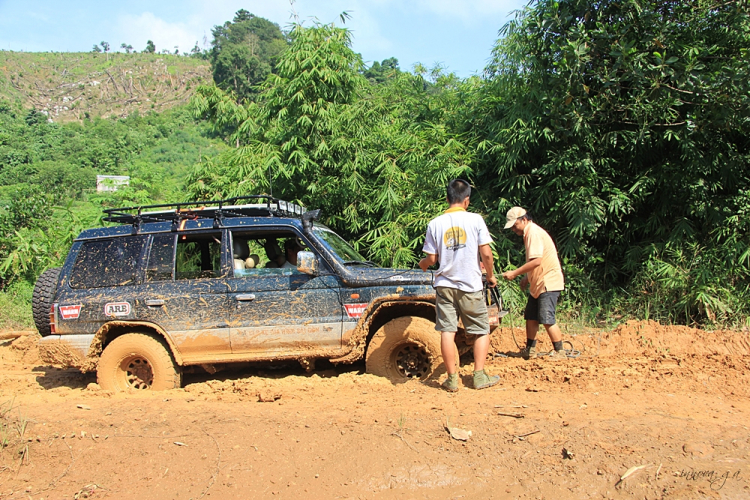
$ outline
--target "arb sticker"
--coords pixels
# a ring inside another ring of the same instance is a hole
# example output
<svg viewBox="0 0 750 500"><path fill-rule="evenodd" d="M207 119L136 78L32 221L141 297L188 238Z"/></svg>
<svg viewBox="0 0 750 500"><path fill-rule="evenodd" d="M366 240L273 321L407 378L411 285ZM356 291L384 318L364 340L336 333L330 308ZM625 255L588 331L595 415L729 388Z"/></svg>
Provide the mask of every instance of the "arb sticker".
<svg viewBox="0 0 750 500"><path fill-rule="evenodd" d="M351 318L357 318L361 317L368 304L346 304L344 305L348 315Z"/></svg>
<svg viewBox="0 0 750 500"><path fill-rule="evenodd" d="M114 317L125 316L129 315L131 311L131 305L127 302L118 302L116 303L109 303L105 304L104 310L105 316L109 317L114 316Z"/></svg>
<svg viewBox="0 0 750 500"><path fill-rule="evenodd" d="M62 319L66 320L71 319L78 319L82 305L64 305L59 307L59 311Z"/></svg>

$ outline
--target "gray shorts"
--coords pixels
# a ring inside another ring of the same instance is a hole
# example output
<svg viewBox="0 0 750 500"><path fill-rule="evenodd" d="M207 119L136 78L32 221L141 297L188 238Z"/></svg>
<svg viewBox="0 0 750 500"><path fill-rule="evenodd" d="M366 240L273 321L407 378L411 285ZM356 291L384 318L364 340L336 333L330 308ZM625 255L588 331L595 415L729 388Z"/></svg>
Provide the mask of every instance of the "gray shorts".
<svg viewBox="0 0 750 500"><path fill-rule="evenodd" d="M529 296L524 315L525 320L537 321L541 324L546 325L553 325L556 323L555 314L556 305L560 295L561 291L548 291L540 294L537 299L530 295Z"/></svg>
<svg viewBox="0 0 750 500"><path fill-rule="evenodd" d="M489 333L489 321L487 307L485 303L483 291L471 292L465 292L451 287L436 287L436 323L435 330L443 332L456 332L458 328L458 321L459 315L467 334L484 335Z"/></svg>

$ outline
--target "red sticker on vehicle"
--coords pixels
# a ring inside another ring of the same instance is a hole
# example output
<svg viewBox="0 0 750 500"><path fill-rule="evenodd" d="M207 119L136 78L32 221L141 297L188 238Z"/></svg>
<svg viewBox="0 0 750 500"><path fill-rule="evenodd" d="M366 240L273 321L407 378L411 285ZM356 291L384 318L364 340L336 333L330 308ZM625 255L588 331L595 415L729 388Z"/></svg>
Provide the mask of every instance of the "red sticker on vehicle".
<svg viewBox="0 0 750 500"><path fill-rule="evenodd" d="M71 319L78 319L82 305L64 305L59 307L59 311L62 318L66 320Z"/></svg>
<svg viewBox="0 0 750 500"><path fill-rule="evenodd" d="M131 311L131 305L127 302L118 302L116 303L109 303L105 304L104 309L105 316L109 317L114 316L114 317L125 316L129 315Z"/></svg>
<svg viewBox="0 0 750 500"><path fill-rule="evenodd" d="M345 304L344 306L346 310L349 317L352 318L360 318L367 307L369 305L365 303L363 304Z"/></svg>

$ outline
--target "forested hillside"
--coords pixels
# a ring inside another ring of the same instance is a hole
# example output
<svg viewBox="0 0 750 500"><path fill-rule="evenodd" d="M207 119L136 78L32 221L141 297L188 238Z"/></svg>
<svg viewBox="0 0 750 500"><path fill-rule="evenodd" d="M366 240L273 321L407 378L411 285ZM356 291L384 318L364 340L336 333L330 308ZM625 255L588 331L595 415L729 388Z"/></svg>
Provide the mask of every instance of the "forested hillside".
<svg viewBox="0 0 750 500"><path fill-rule="evenodd" d="M80 121L87 118L116 116L125 117L135 112L163 111L187 103L195 86L212 82L209 63L202 59L163 54L147 53L130 54L116 53L62 53L58 52L34 53L0 51L0 95L12 102L19 102L26 108L33 108L48 115L55 122Z"/></svg>
<svg viewBox="0 0 750 500"><path fill-rule="evenodd" d="M570 315L599 320L635 317L688 324L748 325L750 310L750 77L750 19L743 3L712 1L629 1L537 0L503 28L483 77L461 79L437 69L400 70L394 58L368 68L351 48L350 31L330 24L298 25L285 34L276 25L244 11L214 30L213 48L199 58L146 54L1 54L0 109L0 195L6 206L0 222L0 271L7 300L24 303L37 273L59 262L78 229L96 223L103 204L214 198L267 192L323 210L325 221L382 265L413 267L419 258L427 221L444 209L444 184L453 177L466 177L476 185L471 207L488 217L500 269L523 264L522 241L501 228L508 207L524 205L559 244L568 285L562 301ZM96 173L131 174L132 187L107 197L91 192ZM503 284L503 292L513 307L522 301L516 284ZM77 61L75 70L63 66L62 60Z"/></svg>

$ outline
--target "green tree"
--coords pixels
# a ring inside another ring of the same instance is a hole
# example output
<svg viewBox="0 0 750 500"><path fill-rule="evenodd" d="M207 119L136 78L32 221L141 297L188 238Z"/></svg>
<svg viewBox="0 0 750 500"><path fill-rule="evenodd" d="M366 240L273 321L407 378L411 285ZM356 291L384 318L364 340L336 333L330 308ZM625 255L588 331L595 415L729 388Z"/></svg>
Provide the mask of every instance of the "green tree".
<svg viewBox="0 0 750 500"><path fill-rule="evenodd" d="M225 90L232 91L240 101L250 98L257 92L256 88L274 69L280 56L289 44L278 25L241 9L236 14L232 22L227 21L224 25L214 27L212 45L209 57L216 85Z"/></svg>
<svg viewBox="0 0 750 500"><path fill-rule="evenodd" d="M147 44L144 50L145 53L154 53L156 52L156 48L154 42L148 39Z"/></svg>
<svg viewBox="0 0 750 500"><path fill-rule="evenodd" d="M207 54L202 51L199 46L198 41L196 41L194 46L191 50L189 56L189 57L201 59L207 59Z"/></svg>
<svg viewBox="0 0 750 500"><path fill-rule="evenodd" d="M364 76L373 83L377 84L382 83L388 79L397 76L400 71L398 60L395 58L389 58L384 60L380 64L377 60L368 68L363 73Z"/></svg>
<svg viewBox="0 0 750 500"><path fill-rule="evenodd" d="M735 297L747 296L748 266L740 258L750 242L746 235L732 241L719 230L747 203L739 194L750 187L747 164L750 160L750 67L745 63L750 49L750 18L742 2L639 0L539 0L505 27L494 51L485 91L475 113L481 162L478 183L498 195L496 216L499 224L506 209L515 204L527 205L556 236L559 249L571 266L582 267L603 287L626 286L655 279L668 268L651 265L656 262L676 262L695 248L720 245L718 253L699 252L707 279L686 294L696 299L672 320L689 321L717 317L716 304L709 304L694 291L703 286L729 289ZM738 307L738 301L718 308L725 313Z"/></svg>
<svg viewBox="0 0 750 500"><path fill-rule="evenodd" d="M101 48L102 46L102 51L105 53L106 57L107 61L108 59L108 54L110 50L110 45L109 43L105 41L101 41L100 44Z"/></svg>
<svg viewBox="0 0 750 500"><path fill-rule="evenodd" d="M467 173L470 152L453 133L440 123L446 110L433 100L439 93L428 94L422 76L402 74L387 85L372 87L362 75L363 65L360 56L350 49L350 31L329 25L318 25L308 28L296 25L290 34L292 43L279 61L276 73L268 77L255 101L238 104L218 87L200 87L193 103L199 116L209 119L216 127L230 131L228 142L236 147L228 151L215 162L204 162L187 177L190 196L210 198L272 191L274 195L322 209L327 223L352 240L372 258L382 263L400 266L414 265L427 221L440 210L447 180Z"/></svg>

